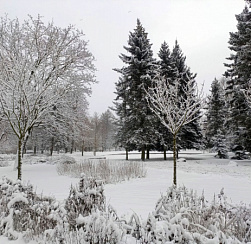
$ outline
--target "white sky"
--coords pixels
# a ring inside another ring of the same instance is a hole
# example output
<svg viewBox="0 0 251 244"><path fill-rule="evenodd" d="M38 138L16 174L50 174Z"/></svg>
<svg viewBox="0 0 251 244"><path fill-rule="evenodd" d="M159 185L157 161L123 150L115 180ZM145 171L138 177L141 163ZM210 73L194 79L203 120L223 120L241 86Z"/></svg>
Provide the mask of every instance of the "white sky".
<svg viewBox="0 0 251 244"><path fill-rule="evenodd" d="M115 83L118 79L119 75L111 69L116 68L120 68L124 65L118 57L120 53L126 53L122 46L127 46L129 32L135 30L137 17L139 18L149 37L156 57L162 43L166 41L172 49L176 38L177 39L183 52L187 58L187 64L193 73L197 73L197 79L198 84L205 83L205 93L209 91L212 81L215 77L220 78L226 69L223 64L231 52L228 48L229 32L236 31L236 23L235 14L240 14L245 5L244 0L0 0L0 17L7 13L10 18L27 19L29 14L35 17L39 14L44 16L44 21L54 21L55 25L65 27L71 24L82 30L86 35L86 40L89 40L89 50L92 52L96 59L95 65L98 70L96 74L98 82L100 83L93 85L93 93L89 101L90 114L105 112L108 106L112 106L112 102L114 99Z"/></svg>

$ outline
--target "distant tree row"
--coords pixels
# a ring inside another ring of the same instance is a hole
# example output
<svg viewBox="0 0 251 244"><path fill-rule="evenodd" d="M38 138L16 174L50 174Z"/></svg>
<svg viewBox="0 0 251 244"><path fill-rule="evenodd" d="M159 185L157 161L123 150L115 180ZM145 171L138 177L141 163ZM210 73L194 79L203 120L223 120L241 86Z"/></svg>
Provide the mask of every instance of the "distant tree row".
<svg viewBox="0 0 251 244"><path fill-rule="evenodd" d="M88 112L86 107L82 112L81 117L71 113L67 120L64 116L59 120L51 118L51 123L45 124L38 127L34 127L32 131L27 138L25 145L23 146L22 155L28 152L33 154L44 153L51 155L56 152L72 153L79 150L83 155L85 151L92 151L96 156L96 152L101 151L113 150L116 145L114 143L114 136L116 129L115 122L115 117L109 109L100 115L95 112L91 117ZM0 121L1 135L0 141L1 149L1 153L12 153L16 151L16 137L9 125L5 120Z"/></svg>

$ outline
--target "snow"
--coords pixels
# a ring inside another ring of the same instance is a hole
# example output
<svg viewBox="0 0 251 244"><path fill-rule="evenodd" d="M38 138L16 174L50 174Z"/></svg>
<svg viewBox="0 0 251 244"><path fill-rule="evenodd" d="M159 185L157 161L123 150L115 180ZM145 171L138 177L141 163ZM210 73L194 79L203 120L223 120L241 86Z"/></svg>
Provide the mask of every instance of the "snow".
<svg viewBox="0 0 251 244"><path fill-rule="evenodd" d="M238 166L238 163L234 161L229 161L228 166L234 166L234 167Z"/></svg>
<svg viewBox="0 0 251 244"><path fill-rule="evenodd" d="M7 206L8 206L9 210L15 203L20 202L25 202L23 203L28 204L28 201L26 197L24 197L22 193L17 193L12 195L14 195L14 198L9 202Z"/></svg>
<svg viewBox="0 0 251 244"><path fill-rule="evenodd" d="M178 161L177 168L177 179L178 185L184 185L189 189L194 189L200 196L203 191L205 198L210 201L224 188L225 195L234 203L238 203L251 204L251 194L249 194L251 187L251 160L240 161L236 162L229 159L215 159L213 154L189 151L180 153L180 157L186 159L186 162ZM147 170L147 174L146 178L140 178L115 184L109 184L104 186L107 203L112 205L119 216L128 216L135 212L144 220L148 217L149 213L153 212L157 201L161 195L166 193L167 188L171 186L173 181L173 169L171 157L166 161L162 160L162 155L153 153L150 157L155 158L145 162ZM70 187L78 184L79 179L58 175L56 169L56 165L38 163L36 164L23 164L23 181L31 183L34 187L37 193L42 193L43 195L54 196L58 201L62 201L68 197ZM17 172L13 170L12 164L9 167L0 167L0 179L3 176L15 180L17 177ZM120 152L110 152L106 153L99 153L99 156L104 156L110 160L124 160L125 155ZM0 236L0 243L24 244L21 240L8 242L6 238ZM140 153L130 153L129 160L140 161ZM73 154L77 162L82 160L81 154ZM16 195L16 201L23 199L21 195ZM212 243L216 243L212 239ZM83 222L83 219L78 220Z"/></svg>

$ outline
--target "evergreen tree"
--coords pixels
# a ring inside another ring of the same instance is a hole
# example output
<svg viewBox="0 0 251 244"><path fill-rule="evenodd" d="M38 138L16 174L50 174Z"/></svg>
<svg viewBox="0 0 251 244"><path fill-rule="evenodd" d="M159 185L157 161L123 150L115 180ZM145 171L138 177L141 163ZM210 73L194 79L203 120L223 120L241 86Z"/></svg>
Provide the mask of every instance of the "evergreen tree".
<svg viewBox="0 0 251 244"><path fill-rule="evenodd" d="M115 143L117 146L125 148L127 152L131 150L136 149L136 145L132 142L130 133L129 132L130 127L129 126L129 111L128 106L129 90L129 86L127 80L125 76L121 76L123 77L120 77L117 83L115 83L116 87L116 89L115 93L117 96L114 102L114 107L112 108L116 113L118 117L115 121L115 126L117 127L117 131L115 134ZM125 159L128 159L128 154L127 154L127 158Z"/></svg>
<svg viewBox="0 0 251 244"><path fill-rule="evenodd" d="M243 91L246 90L251 79L251 74L250 70L251 64L251 14L250 9L247 5L241 14L236 15L237 23L237 32L231 32L230 34L229 45L230 43L229 49L233 52L228 59L232 63L224 65L229 68L224 75L228 78L226 92L227 99L229 108L229 112L227 122L229 133L232 133L232 146L237 145L249 145L251 140L251 130L250 109L248 105L245 97ZM251 148L245 148L251 151Z"/></svg>
<svg viewBox="0 0 251 244"><path fill-rule="evenodd" d="M156 63L151 48L150 40L148 39L148 35L139 20L137 20L137 25L133 32L130 32L129 36L128 47L124 47L128 54L121 54L120 58L126 65L120 69L114 69L121 74L121 77L116 84L116 94L115 107L114 109L119 117L118 126L119 124L118 137L118 142L128 150L135 149L141 150L142 154L142 160L145 160L145 150L148 150L154 143L154 129L153 122L154 118L153 114L147 105L146 95L146 91L151 84L154 75Z"/></svg>
<svg viewBox="0 0 251 244"><path fill-rule="evenodd" d="M218 131L221 131L221 134L225 135L224 124L227 111L226 111L224 90L220 82L215 78L212 83L211 86L211 94L208 98L207 106L206 121L206 132L205 134L208 145L206 146L211 147L213 147L213 139L217 134Z"/></svg>
<svg viewBox="0 0 251 244"><path fill-rule="evenodd" d="M224 134L221 129L219 129L212 138L213 147L213 151L217 152L217 153L216 157L221 158L221 159L228 158L227 152L228 152L226 140L226 138Z"/></svg>
<svg viewBox="0 0 251 244"><path fill-rule="evenodd" d="M171 58L175 68L175 74L173 79L175 80L179 80L180 84L179 86L180 88L180 96L184 96L184 91L187 85L189 80L194 80L193 85L195 85L195 80L196 74L191 73L190 69L186 64L186 58L183 54L181 49L177 41L177 39L171 54ZM196 119L189 123L184 126L180 132L180 134L178 140L178 148L190 149L193 148L199 148L201 143L202 136L201 129L199 124L199 120L198 115L196 115L197 119Z"/></svg>
<svg viewBox="0 0 251 244"><path fill-rule="evenodd" d="M159 75L165 79L167 83L173 83L174 78L176 73L175 64L172 59L171 57L171 53L168 45L165 41L161 46L160 50L158 54L159 58L158 65L159 63ZM158 138L158 141L156 145L155 144L155 149L162 151L164 151L164 158L166 161L166 150L171 149L172 149L172 135L170 131L166 129L166 128L160 120L156 118L156 134Z"/></svg>
<svg viewBox="0 0 251 244"><path fill-rule="evenodd" d="M161 46L160 50L158 54L158 55L160 59L158 63L159 63L159 72L161 76L170 81L174 79L176 72L176 63L174 62L173 55L171 57L171 53L168 45L165 41Z"/></svg>

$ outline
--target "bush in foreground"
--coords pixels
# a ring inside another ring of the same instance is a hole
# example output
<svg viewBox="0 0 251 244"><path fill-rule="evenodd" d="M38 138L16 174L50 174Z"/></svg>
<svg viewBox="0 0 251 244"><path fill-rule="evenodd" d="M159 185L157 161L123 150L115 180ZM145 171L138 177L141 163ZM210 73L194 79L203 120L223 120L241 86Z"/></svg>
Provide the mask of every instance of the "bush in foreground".
<svg viewBox="0 0 251 244"><path fill-rule="evenodd" d="M229 204L222 190L210 203L203 196L199 196L193 191L183 187L169 187L167 193L158 200L155 210L148 216L147 220L143 221L135 213L127 220L118 217L115 210L110 206L106 207L103 187L103 183L99 180L82 175L80 182L78 187L72 187L69 196L63 204L59 204L56 199L36 196L31 185L23 185L20 181L14 182L4 178L0 181L0 234L12 239L23 239L27 243L31 240L35 240L41 244L83 244L87 243L112 244L153 243L160 244L169 243L190 244L194 243L203 244L230 244L251 243L251 208L244 205L235 205Z"/></svg>
<svg viewBox="0 0 251 244"><path fill-rule="evenodd" d="M53 198L47 197L38 196L33 190L33 186L29 184L25 185L20 181L14 182L4 177L0 182L0 234L6 236L10 239L16 239L20 236L19 233L23 233L23 236L34 236L38 235L42 233L48 229L55 228L57 224L57 220L52 217L52 214L58 206Z"/></svg>
<svg viewBox="0 0 251 244"><path fill-rule="evenodd" d="M184 187L170 187L168 190L166 195L161 197L157 203L155 211L150 215L145 223L141 223L138 218L134 218L134 227L133 234L143 243L203 243L212 244L227 243L231 244L244 243L251 243L251 208L244 205L233 205L228 203L223 191L210 203L206 201L203 195L199 197L192 190L190 191Z"/></svg>

